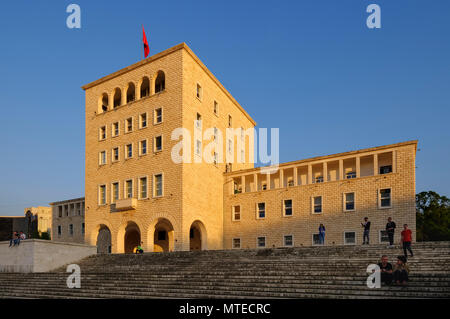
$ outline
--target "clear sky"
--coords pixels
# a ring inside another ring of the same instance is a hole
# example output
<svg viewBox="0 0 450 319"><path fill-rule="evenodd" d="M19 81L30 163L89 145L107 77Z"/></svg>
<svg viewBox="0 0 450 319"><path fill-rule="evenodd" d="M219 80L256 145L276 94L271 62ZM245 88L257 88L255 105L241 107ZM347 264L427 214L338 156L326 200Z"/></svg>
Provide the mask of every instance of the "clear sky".
<svg viewBox="0 0 450 319"><path fill-rule="evenodd" d="M261 127L280 127L280 161L282 162L416 139L420 141L417 156L417 191L434 190L445 195L450 196L450 132L449 128L450 110L450 0L383 0L233 1L185 1L80 1L34 1L2 1L0 8L0 112L0 215L21 215L26 206L46 205L50 202L84 196L84 93L80 87L105 75L136 62L142 58L141 25L145 26L152 55L185 41ZM66 24L66 8L71 2L81 6L81 29L67 29ZM368 29L366 25L366 8L371 2L381 6L381 29Z"/></svg>

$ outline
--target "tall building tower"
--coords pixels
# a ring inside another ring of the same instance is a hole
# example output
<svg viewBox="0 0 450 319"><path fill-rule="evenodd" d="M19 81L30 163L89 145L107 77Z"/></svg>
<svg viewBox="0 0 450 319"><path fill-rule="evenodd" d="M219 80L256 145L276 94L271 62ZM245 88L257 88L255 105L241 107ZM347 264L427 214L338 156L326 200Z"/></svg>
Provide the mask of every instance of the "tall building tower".
<svg viewBox="0 0 450 319"><path fill-rule="evenodd" d="M141 241L145 251L164 251L202 249L221 249L223 245L223 173L227 170L253 169L253 136L244 132L253 132L255 122L190 49L183 43L83 86L86 96L86 161L85 165L86 243L99 246L99 252L131 252ZM242 129L241 133L226 138L226 128Z"/></svg>

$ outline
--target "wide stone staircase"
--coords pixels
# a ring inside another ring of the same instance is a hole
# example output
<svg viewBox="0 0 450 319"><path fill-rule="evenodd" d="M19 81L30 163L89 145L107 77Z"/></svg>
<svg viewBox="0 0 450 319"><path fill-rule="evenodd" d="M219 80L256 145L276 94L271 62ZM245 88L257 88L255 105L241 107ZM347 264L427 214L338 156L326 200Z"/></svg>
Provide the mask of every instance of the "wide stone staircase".
<svg viewBox="0 0 450 319"><path fill-rule="evenodd" d="M0 298L450 298L450 242L429 242L413 244L415 256L408 261L411 271L409 284L405 287L393 286L369 289L366 284L367 274L366 269L369 264L378 262L381 255L386 254L392 263L396 262L396 257L402 253L400 247L389 249L382 245L284 248L249 250L234 250L158 253L146 253L141 255L119 254L91 256L78 262L81 269L81 288L67 288L66 282L68 274L65 267L48 273L0 273Z"/></svg>

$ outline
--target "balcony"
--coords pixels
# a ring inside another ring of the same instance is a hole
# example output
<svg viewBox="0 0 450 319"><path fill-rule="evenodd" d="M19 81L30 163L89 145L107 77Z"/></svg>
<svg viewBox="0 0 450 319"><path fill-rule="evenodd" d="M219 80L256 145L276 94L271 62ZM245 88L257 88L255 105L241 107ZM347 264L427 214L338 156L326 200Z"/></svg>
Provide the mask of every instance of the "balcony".
<svg viewBox="0 0 450 319"><path fill-rule="evenodd" d="M137 203L137 199L135 198L126 198L128 199L117 200L115 204L115 210L118 211L122 211L136 209Z"/></svg>

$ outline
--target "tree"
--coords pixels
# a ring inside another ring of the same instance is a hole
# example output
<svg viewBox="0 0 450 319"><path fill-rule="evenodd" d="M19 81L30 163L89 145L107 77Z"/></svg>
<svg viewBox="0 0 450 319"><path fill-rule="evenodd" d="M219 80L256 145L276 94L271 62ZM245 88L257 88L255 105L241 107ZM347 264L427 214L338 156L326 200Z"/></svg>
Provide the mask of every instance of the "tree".
<svg viewBox="0 0 450 319"><path fill-rule="evenodd" d="M437 193L433 191L426 192L422 192L416 195L416 211L417 233L417 241L446 241L450 240L450 199L445 196L441 196Z"/></svg>

